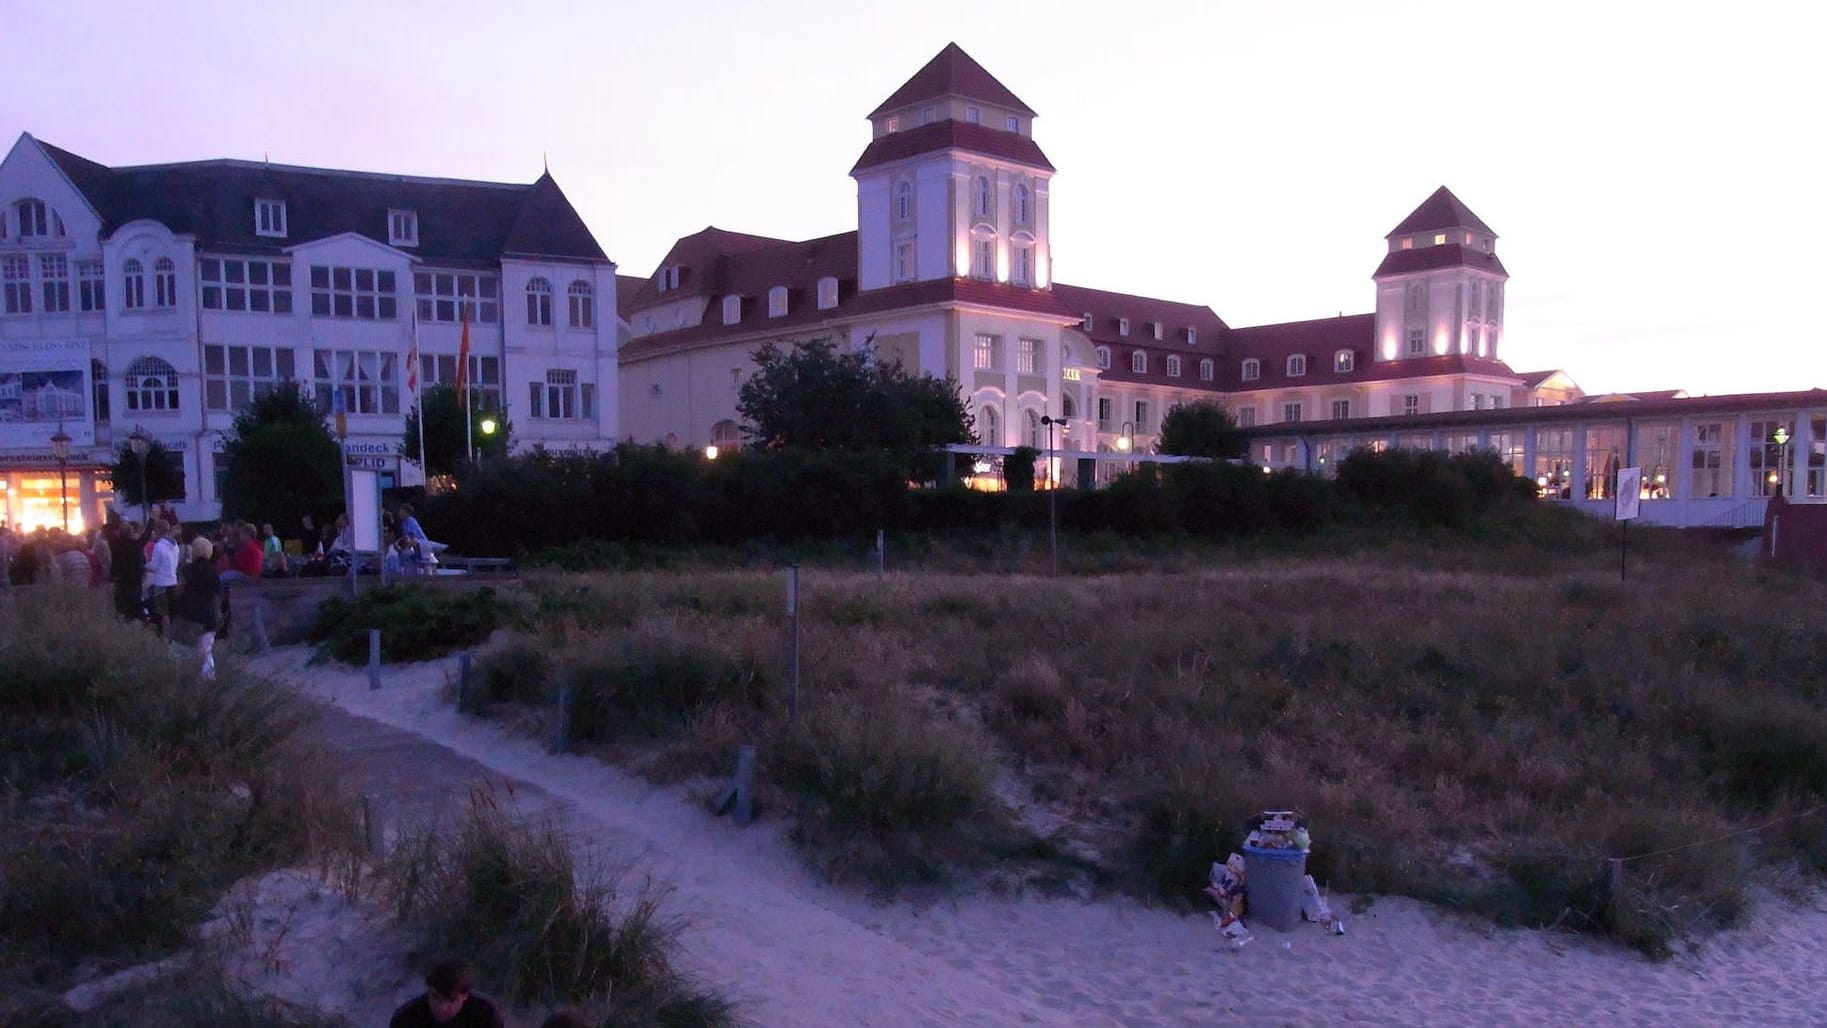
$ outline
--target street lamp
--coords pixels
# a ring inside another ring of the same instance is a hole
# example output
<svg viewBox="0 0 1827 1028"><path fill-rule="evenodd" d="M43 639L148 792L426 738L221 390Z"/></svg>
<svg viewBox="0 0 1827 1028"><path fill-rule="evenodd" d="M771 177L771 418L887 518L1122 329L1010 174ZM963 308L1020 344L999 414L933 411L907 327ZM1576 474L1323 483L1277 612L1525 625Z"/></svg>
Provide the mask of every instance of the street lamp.
<svg viewBox="0 0 1827 1028"><path fill-rule="evenodd" d="M1777 484L1777 495L1782 495L1784 491L1784 479L1787 469L1786 446L1791 437L1786 426L1778 426L1772 437L1779 447L1779 459Z"/></svg>
<svg viewBox="0 0 1827 1028"><path fill-rule="evenodd" d="M136 426L128 441L131 452L135 455L138 466L139 484L142 500L142 527L149 527L149 498L147 492L147 480L146 463L152 442L141 426Z"/></svg>
<svg viewBox="0 0 1827 1028"><path fill-rule="evenodd" d="M1124 421L1116 444L1119 451L1126 453L1130 452L1134 445L1134 423L1130 421Z"/></svg>
<svg viewBox="0 0 1827 1028"><path fill-rule="evenodd" d="M719 458L720 452L720 448L715 444L710 444L705 447L703 452L706 459L713 461Z"/></svg>
<svg viewBox="0 0 1827 1028"><path fill-rule="evenodd" d="M53 453L59 464L60 504L63 531L67 534L69 530L67 495L67 468L70 444L72 440L64 430L63 424L60 420L56 433L50 437Z"/></svg>
<svg viewBox="0 0 1827 1028"><path fill-rule="evenodd" d="M1053 576L1058 575L1057 502L1058 482L1055 467L1054 427L1066 424L1065 419L1043 415L1040 422L1047 427L1048 437L1047 478L1049 486L1048 494L1049 516L1049 534L1051 569Z"/></svg>

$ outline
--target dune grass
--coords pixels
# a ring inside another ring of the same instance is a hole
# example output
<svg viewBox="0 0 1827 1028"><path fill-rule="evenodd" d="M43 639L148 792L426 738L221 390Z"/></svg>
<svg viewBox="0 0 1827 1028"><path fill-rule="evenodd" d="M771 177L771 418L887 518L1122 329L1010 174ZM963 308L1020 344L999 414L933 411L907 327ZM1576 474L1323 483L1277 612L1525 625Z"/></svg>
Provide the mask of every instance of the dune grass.
<svg viewBox="0 0 1827 1028"><path fill-rule="evenodd" d="M246 873L283 864L326 863L360 845L354 817L297 735L304 714L290 692L243 679L228 669L214 682L198 678L188 649L175 656L147 631L115 622L105 596L90 590L13 589L0 602L0 990L57 987L82 960L108 969L178 949L228 885Z"/></svg>
<svg viewBox="0 0 1827 1028"><path fill-rule="evenodd" d="M821 867L885 882L930 879L940 864L1009 845L982 826L1006 824L1009 813L991 785L999 768L1015 776L1031 799L1102 838L1099 875L1180 902L1194 902L1208 863L1241 844L1246 816L1264 807L1297 806L1314 822L1313 874L1337 890L1412 895L1524 926L1553 923L1609 934L1655 954L1677 935L1730 921L1742 907L1748 874L1774 861L1827 868L1827 835L1816 807L1827 799L1827 627L1801 613L1822 608L1827 585L1722 557L1694 535L1636 533L1629 580L1620 584L1611 527L1544 511L1505 533L1305 540L1289 551L1115 546L1122 572L1062 576L918 571L880 575L811 568L802 573L803 673L800 719L785 714L783 584L780 572L694 570L532 576L540 632L517 643L551 661L550 675L518 675L512 694L528 700L565 682L593 739L660 741L650 771L726 773L737 741L760 743L765 779L801 821L797 832ZM1609 890L1606 861L1628 857L1622 894ZM1690 846L1775 820L1775 827Z"/></svg>
<svg viewBox="0 0 1827 1028"><path fill-rule="evenodd" d="M662 912L663 892L656 887L576 866L569 842L553 828L530 824L502 810L491 793L477 793L462 823L447 828L427 827L408 834L381 869L383 886L403 921L415 927L428 952L464 952L483 977L516 1003L548 1007L556 1003L577 1004L599 1012L604 1025L668 1025L716 1027L736 1024L734 1004L690 981L674 964L676 926Z"/></svg>

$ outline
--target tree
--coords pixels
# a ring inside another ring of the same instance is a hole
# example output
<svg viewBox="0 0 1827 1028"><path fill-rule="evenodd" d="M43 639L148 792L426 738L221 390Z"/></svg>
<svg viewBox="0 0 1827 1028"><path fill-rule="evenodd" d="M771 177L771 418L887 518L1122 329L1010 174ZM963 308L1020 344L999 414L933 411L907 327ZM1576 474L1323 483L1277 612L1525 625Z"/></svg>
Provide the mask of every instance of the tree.
<svg viewBox="0 0 1827 1028"><path fill-rule="evenodd" d="M1165 414L1157 447L1160 453L1223 459L1241 458L1246 450L1246 441L1222 404L1214 400L1201 400L1194 402L1175 405Z"/></svg>
<svg viewBox="0 0 1827 1028"><path fill-rule="evenodd" d="M476 449L481 456L495 458L505 456L510 446L511 424L502 414L471 409L467 436L464 421L465 414L457 389L448 385L432 385L424 388L417 403L406 417L402 453L408 458L419 461L419 422L422 409L425 423L424 441L427 457L423 462L427 476L453 474L468 465L468 441L473 438ZM482 423L485 418L494 418L497 427L492 434L483 432Z"/></svg>
<svg viewBox="0 0 1827 1028"><path fill-rule="evenodd" d="M945 444L974 442L973 424L954 379L911 374L897 361L880 361L867 342L855 352L840 353L829 339L819 339L783 348L770 342L753 353L757 369L739 391L738 411L748 423L744 431L762 447L771 450L829 450L904 454L912 458Z"/></svg>
<svg viewBox="0 0 1827 1028"><path fill-rule="evenodd" d="M273 524L282 533L295 532L303 516L309 513L321 523L344 507L342 453L320 409L296 382L284 382L258 397L237 415L222 457L227 469L222 490L223 516Z"/></svg>
<svg viewBox="0 0 1827 1028"><path fill-rule="evenodd" d="M115 494L131 506L146 506L171 500L180 500L186 495L185 478L180 456L156 440L151 440L147 453L144 471L145 495L141 494L141 459L133 452L129 443L122 443L111 472Z"/></svg>

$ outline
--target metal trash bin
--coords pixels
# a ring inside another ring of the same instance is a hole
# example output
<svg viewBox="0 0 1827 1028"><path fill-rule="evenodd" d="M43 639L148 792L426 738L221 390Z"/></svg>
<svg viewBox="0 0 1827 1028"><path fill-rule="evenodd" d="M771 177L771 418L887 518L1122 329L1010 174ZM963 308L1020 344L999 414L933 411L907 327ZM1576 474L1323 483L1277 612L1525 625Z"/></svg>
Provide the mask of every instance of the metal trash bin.
<svg viewBox="0 0 1827 1028"><path fill-rule="evenodd" d="M1268 849L1245 845L1245 871L1246 921L1253 926L1262 926L1285 932L1297 930L1302 916L1302 891L1306 873L1307 851L1288 848Z"/></svg>

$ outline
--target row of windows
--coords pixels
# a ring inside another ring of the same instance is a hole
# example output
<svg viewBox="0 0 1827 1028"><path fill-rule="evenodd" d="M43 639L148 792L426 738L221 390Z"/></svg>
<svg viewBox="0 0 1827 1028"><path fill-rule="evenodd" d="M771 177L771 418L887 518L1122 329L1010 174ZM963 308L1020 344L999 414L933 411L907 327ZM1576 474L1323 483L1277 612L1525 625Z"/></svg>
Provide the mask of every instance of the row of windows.
<svg viewBox="0 0 1827 1028"><path fill-rule="evenodd" d="M254 202L254 231L257 236L272 238L285 238L288 234L287 202L283 200L257 197ZM416 247L419 242L419 225L416 211L403 209L389 209L386 216L388 245L399 247Z"/></svg>
<svg viewBox="0 0 1827 1028"><path fill-rule="evenodd" d="M0 258L0 310L7 314L69 313L73 303L81 312L101 312L106 308L102 262L91 260L71 261L63 254L10 255ZM292 270L288 262L255 259L205 258L199 262L200 300L203 309L288 315L293 313ZM390 270L313 265L310 270L312 316L374 320L397 320L396 275ZM418 316L424 321L455 322L462 317L493 325L499 318L499 277L466 273L420 272L414 274ZM177 305L178 289L175 263L167 256L154 260L150 277L142 260L130 258L122 263L122 303L125 310L170 309ZM567 287L568 326L581 329L594 328L594 289L588 281L578 279ZM527 323L536 326L552 325L552 283L538 276L527 285ZM76 290L71 293L73 262Z"/></svg>
<svg viewBox="0 0 1827 1028"><path fill-rule="evenodd" d="M926 125L938 120L938 109L936 105L928 104L921 108L917 124ZM969 124L982 124L982 108L977 105L966 105L963 110L963 120ZM886 131L891 134L901 131L903 126L903 117L897 114L887 118L885 124ZM1021 127L1020 117L1008 113L1004 118L1005 131L1019 132Z"/></svg>
<svg viewBox="0 0 1827 1028"><path fill-rule="evenodd" d="M0 214L0 239L15 238L21 240L64 237L65 229L59 214L40 200L33 198L24 198L13 203L4 214Z"/></svg>
<svg viewBox="0 0 1827 1028"><path fill-rule="evenodd" d="M1351 373L1355 368L1355 355L1353 350L1343 349L1334 352L1333 373ZM1285 364L1285 374L1289 377L1300 377L1307 374L1308 366L1307 356L1303 354L1295 354L1287 357ZM1240 380L1251 381L1259 380L1261 376L1261 361L1256 358L1247 358L1240 362L1239 368Z"/></svg>
<svg viewBox="0 0 1827 1028"><path fill-rule="evenodd" d="M819 279L816 285L816 301L818 310L826 310L836 307L838 299L838 282L835 277L827 276ZM789 312L789 289L785 286L774 286L769 289L767 296L767 311L770 318L785 317ZM743 297L739 294L730 294L722 298L722 321L726 326L741 323ZM649 316L643 320L646 331L653 332L653 318ZM575 320L572 327L577 327Z"/></svg>
<svg viewBox="0 0 1827 1028"><path fill-rule="evenodd" d="M1150 366L1149 353L1137 349L1130 354L1131 372L1137 374L1147 374ZM1183 373L1183 358L1176 354L1170 354L1165 359L1165 372L1168 377L1179 378ZM1203 381L1213 381L1215 377L1215 361L1210 358L1202 358L1199 364L1199 378ZM1097 346L1098 366L1105 371L1112 367L1112 355L1109 347Z"/></svg>
<svg viewBox="0 0 1827 1028"><path fill-rule="evenodd" d="M1160 321L1144 322L1150 328L1153 338L1157 341L1165 341L1165 323ZM1089 334L1095 330L1096 319L1092 312L1085 312L1081 319L1081 330ZM1117 318L1118 335L1127 337L1131 330L1131 321L1128 317ZM1189 326L1184 329L1185 341L1188 345L1197 345L1198 339L1197 329Z"/></svg>

